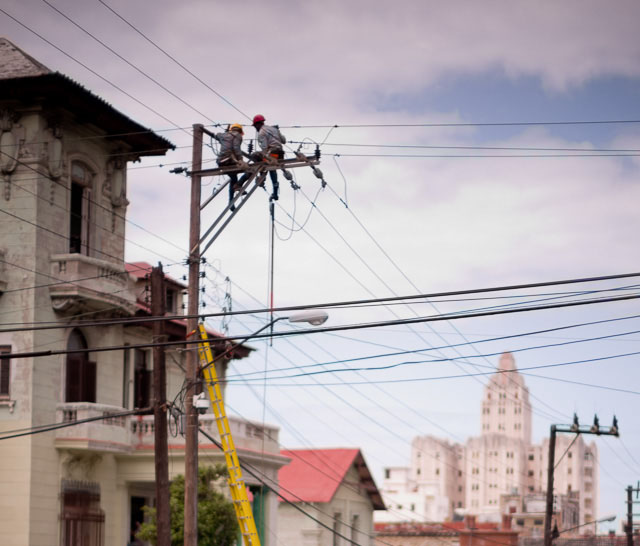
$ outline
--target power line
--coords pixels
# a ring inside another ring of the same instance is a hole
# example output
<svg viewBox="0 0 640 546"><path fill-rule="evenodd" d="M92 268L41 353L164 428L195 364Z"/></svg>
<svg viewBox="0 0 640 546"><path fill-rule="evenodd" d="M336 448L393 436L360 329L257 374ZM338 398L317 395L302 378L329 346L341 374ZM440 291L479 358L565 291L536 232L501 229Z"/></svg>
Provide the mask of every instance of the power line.
<svg viewBox="0 0 640 546"><path fill-rule="evenodd" d="M156 110L152 108L142 100L138 99L92 69L88 66L77 59L28 26L0 7L0 12L8 17L25 29L30 32L67 57L87 70L125 95L129 98L177 128L181 127ZM189 131L184 130L189 134Z"/></svg>
<svg viewBox="0 0 640 546"><path fill-rule="evenodd" d="M467 359L480 358L485 358L489 356L498 356L504 352L497 352L478 355L462 356L455 358L444 358L399 362L383 366L379 366L352 368L332 369L286 375L279 375L267 377L255 378L249 378L249 380L258 381L285 379L323 375L328 373L335 374L346 372L379 371L392 369L410 365L426 364L445 363L449 362L456 363L462 363L476 367L487 368L491 368L492 371L486 373L503 373L503 371L492 366L475 365ZM623 333L584 340L586 342L612 338L618 336L628 335L626 333ZM511 353L549 347L543 346L541 347L532 347L510 350ZM232 382L238 381L237 376L232 376L226 380ZM521 370L533 369L537 369L538 367L532 368L521 368ZM241 379L246 380L246 376L240 376ZM638 333L639 331L629 332L632 333ZM543 367L553 367L551 366L540 366ZM567 342L570 343L579 343L577 342ZM515 373L520 370L514 370ZM275 372L279 370L271 370Z"/></svg>
<svg viewBox="0 0 640 546"><path fill-rule="evenodd" d="M640 329L635 331L619 333L589 338L535 346L506 350L498 352L463 356L459 354L458 358L467 359L481 358L485 359L499 355L505 352L514 353L532 350L542 349L614 338L639 333ZM440 349L451 348L455 345L427 348L374 355L370 355L309 365L297 366L286 369L279 369L278 371L298 370L352 362L418 353L426 353ZM406 363L401 363L388 366L359 368L346 368L342 370L328 370L329 374L338 371L366 371L392 368ZM555 331L582 326L600 324L611 321L597 321L576 325L553 328L542 331L530 332L534 334L542 332ZM484 343L529 336L529 332L478 341L473 343ZM430 360L418 361L422 363L434 363L458 360L451 358L439 358ZM248 377L251 373L228 375L227 379L243 377ZM484 366L496 369L494 365ZM457 345L468 345L467 343Z"/></svg>
<svg viewBox="0 0 640 546"><path fill-rule="evenodd" d="M248 115L238 108L222 95L210 86L182 64L178 60L157 44L110 6L102 0L98 0L101 4L127 25L143 38L195 79L222 100L246 118L251 119L249 115Z"/></svg>
<svg viewBox="0 0 640 546"><path fill-rule="evenodd" d="M597 148L546 147L508 146L491 146L469 145L427 145L417 144L413 145L403 144L382 144L360 143L331 143L325 142L322 146L345 147L376 148L415 149L441 149L464 150L477 150L482 151L486 150L519 151L543 151L550 152L554 151L563 152L582 152L590 154L597 153L631 153L636 154L640 153L640 149L636 148L627 149ZM289 141L290 144L305 144L305 141Z"/></svg>
<svg viewBox="0 0 640 546"><path fill-rule="evenodd" d="M372 153L368 154L364 153L343 153L325 154L337 157L359 157L396 158L417 158L454 159L485 159L489 158L496 159L509 159L540 158L582 158L605 157L639 157L640 153L605 153L561 154L392 154Z"/></svg>
<svg viewBox="0 0 640 546"><path fill-rule="evenodd" d="M625 120L569 120L547 121L525 121L503 122L456 122L399 124L401 123L342 124L322 125L281 125L282 128L306 129L313 128L325 129L328 128L389 128L396 127L400 128L413 127L481 127L485 126L494 127L526 126L555 125L588 125L639 124L640 120L629 119Z"/></svg>
<svg viewBox="0 0 640 546"><path fill-rule="evenodd" d="M175 320L191 318L205 318L251 314L273 313L281 314L285 312L290 312L314 309L346 308L366 304L396 302L406 300L411 301L423 299L427 300L435 298L486 293L510 291L545 287L570 284L577 284L640 277L640 273L624 273L602 276L566 279L514 285L503 285L462 290L387 297L356 300L348 300L326 303L317 303L302 305L272 308L253 309L241 311L230 311L211 313L200 313L196 315L169 315L162 317L153 317L121 319L116 320L108 319L88 323L80 322L76 323L77 327L108 325L141 322L151 322L161 320ZM0 329L1 332L54 329L65 328L57 322L41 321L33 324L41 324L41 326L24 327L11 329ZM635 299L635 296L624 296L612 299L612 301ZM464 319L464 315L453 315L456 317L460 316ZM572 302L570 306L581 302ZM325 327L322 331L331 331ZM516 312L516 310L508 310L508 312ZM400 319L406 321L412 319ZM243 289L236 285L241 290Z"/></svg>
<svg viewBox="0 0 640 546"><path fill-rule="evenodd" d="M517 370L494 370L486 372L480 372L461 375L454 375L418 378L396 379L380 380L375 382L379 384L387 384L411 382L423 382L467 378L474 376L485 376L497 374L508 374L514 372L520 373L530 370L568 366L600 362L613 359L624 358L640 355L640 351L626 353L560 363L523 367ZM350 381L352 382L342 381L337 383L323 383L319 385L327 386L362 385L367 383L365 382ZM275 383L273 386L283 387L298 386L302 385L307 386L313 386L317 384L303 384L297 383L294 385L285 383L279 384ZM624 391L630 394L640 395L640 392L630 391Z"/></svg>
<svg viewBox="0 0 640 546"><path fill-rule="evenodd" d="M285 498L282 494L268 486L265 481L258 476L258 473L263 474L252 465L246 462L241 462L240 464L246 472L254 477L260 483L272 490L273 492L285 502L293 507L314 521L321 526L328 530L333 534L343 539L356 546L362 546L349 538L341 534L305 511L294 503ZM219 448L222 449L222 444L209 434L203 429L199 427L199 431Z"/></svg>
<svg viewBox="0 0 640 546"><path fill-rule="evenodd" d="M108 413L102 415L58 423L37 426L24 429L18 429L0 432L0 441L19 437L32 435L86 423L91 422L116 418L134 415L147 415L153 412L149 407L143 409L139 409L120 412Z"/></svg>
<svg viewBox="0 0 640 546"><path fill-rule="evenodd" d="M47 0L41 0L47 5L72 24L86 34L105 48L118 58L142 75L179 101L201 116L212 122L214 121L212 120L178 95L172 91L125 58L108 45L53 5Z"/></svg>
<svg viewBox="0 0 640 546"><path fill-rule="evenodd" d="M89 224L112 235L128 243L148 251L157 256L169 260L171 259L140 244L128 239L122 235L113 232L112 230L101 225L96 221L90 220ZM12 186L26 192L45 202L54 206L66 212L70 212L65 207L56 203L52 203L51 200L32 191L17 183ZM99 252L106 256L120 261L120 258L111 255L103 252L95 248L91 247L91 251ZM20 178L19 182L38 180L40 179L38 177L31 179ZM82 215L72 211L69 213L76 218L82 218ZM70 241L70 237L66 239Z"/></svg>
<svg viewBox="0 0 640 546"><path fill-rule="evenodd" d="M326 391L346 406L359 413L363 413L359 409L355 407L344 397L325 386L324 389ZM344 414L337 412L331 404L327 407L336 413L338 419L343 421L345 418ZM376 442L387 448L389 446L381 441L379 437L368 433ZM421 418L440 429L445 430L443 428L423 415L420 415ZM273 350L276 352L291 364L294 362L274 348ZM253 394L258 397L253 388L248 382L245 382L245 386L250 389ZM367 397L359 390L352 387L350 388L367 400ZM388 432L387 428L380 425L378 421L373 421L377 426ZM409 421L398 418L401 423L410 426ZM310 358L308 354L297 347L300 352L308 358ZM419 450L423 454L434 457L432 453L426 452ZM312 391L308 394L317 399L316 394ZM278 418L278 414L270 408L275 417ZM371 382L367 383L379 389L379 387ZM259 301L250 294L247 295L256 301ZM311 379L315 381L318 385L322 385L313 377ZM457 468L445 462L444 464L453 468ZM396 417L394 413L386 412L391 416ZM369 420L372 419L365 413L365 417ZM291 340L286 339L287 342L291 344ZM288 397L286 390L283 394ZM389 396L393 398L388 392L384 391ZM366 432L360 427L358 427L359 430ZM451 431L444 431L449 435ZM466 475L471 475L465 471ZM489 484L486 480L484 483ZM411 410L416 414L415 410ZM325 347L325 352L328 352Z"/></svg>
<svg viewBox="0 0 640 546"><path fill-rule="evenodd" d="M352 216L357 219L358 223L363 229L367 235L371 238L377 247L396 269L401 272L405 279L410 282L414 289L418 290L417 286L413 283L383 248L377 240L376 240L355 215L351 209L350 212ZM382 283L395 297L397 294L377 273L352 247L327 218L320 212L321 215L338 234L339 236L356 255L365 265ZM419 332L410 327L409 329L424 341L426 341ZM541 401L544 405L548 407L553 411L557 413L557 411L543 401ZM427 300L427 301L438 313L439 311L435 305ZM465 370L454 360L453 361L457 367L463 371ZM413 312L415 316L418 316L417 312L413 309L409 308ZM490 385L485 386L490 390L494 390ZM438 336L444 341L446 341L443 336ZM393 311L392 312L393 316L397 316ZM335 194L334 190L330 188L333 193ZM434 332L433 328L430 329ZM481 382L478 378L477 381Z"/></svg>
<svg viewBox="0 0 640 546"><path fill-rule="evenodd" d="M265 338L294 336L314 333L315 334L347 330L375 328L381 326L414 324L418 323L471 318L475 318L505 314L545 310L594 304L619 302L631 300L640 298L639 294L614 298L604 298L523 308L505 309L499 311L453 315L421 317L413 319L402 319L391 321L384 321L318 328L251 335L252 340ZM34 357L91 352L101 352L113 350L120 350L126 348L144 348L160 346L170 347L169 346L198 343L198 340L184 340L120 346L96 347L85 350L74 350L40 351L7 354L6 358L19 358ZM224 336L215 341L223 341L244 340L247 336ZM168 320L164 316L161 320Z"/></svg>
<svg viewBox="0 0 640 546"><path fill-rule="evenodd" d="M182 252L187 253L184 249L176 245L170 241L160 236L138 224L132 221L99 203L91 199L87 199L87 202L122 220L127 223L164 242L176 248ZM70 193L71 189L54 178L40 172L35 168L19 159L12 156L4 151L0 150L0 154L4 155L37 174L40 177L47 179L61 187L66 191ZM120 258L114 258L119 261L120 261ZM106 253L102 252L103 254L107 255ZM150 249L146 249L152 252ZM2 12L1 7L0 12Z"/></svg>

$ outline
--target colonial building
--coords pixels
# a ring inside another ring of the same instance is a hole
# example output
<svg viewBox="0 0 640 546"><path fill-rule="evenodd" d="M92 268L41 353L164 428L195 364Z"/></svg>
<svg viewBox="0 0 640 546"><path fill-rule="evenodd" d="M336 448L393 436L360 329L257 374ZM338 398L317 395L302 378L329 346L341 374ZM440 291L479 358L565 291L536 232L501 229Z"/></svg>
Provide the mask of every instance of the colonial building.
<svg viewBox="0 0 640 546"><path fill-rule="evenodd" d="M128 409L147 407L151 402L152 351L145 348L126 348L151 342L151 324L143 321L128 325L123 319L149 316L149 307L145 297L149 264L124 264L124 239L127 208L127 163L149 155L162 155L173 147L170 142L139 125L66 76L48 69L4 38L0 41L0 352L15 356L0 359L0 543L4 546L123 546L142 517L142 506L154 504L154 424L152 415L121 416ZM278 429L270 426L230 418L230 424L239 454L277 485L277 470L287 460L279 454ZM167 399L179 405L184 380L183 365L184 346L178 345L167 355ZM169 426L170 476L184 472L184 443L178 414L173 413ZM269 529L277 528L277 496L259 487L255 478L245 477L264 511ZM183 286L170 278L167 283L167 301L171 314L180 312ZM217 447L207 440L200 445L200 464L213 464L225 460ZM182 320L166 321L169 340L185 340L186 326ZM218 436L212 413L201 415L201 426ZM237 345L231 353L232 360L245 357L249 350ZM229 359L218 362L218 375L223 379ZM59 428L48 427L53 424L65 425L91 418L97 419ZM97 352L98 347L120 347L116 350ZM271 540L262 527L263 545ZM220 354L225 348L214 345L214 352ZM106 325L87 325L105 319Z"/></svg>
<svg viewBox="0 0 640 546"><path fill-rule="evenodd" d="M382 491L389 510L376 514L376 521L441 521L454 518L454 514L472 514L498 522L503 513L523 514L532 497L546 491L549 440L545 439L539 446L531 443L531 408L528 389L521 374L517 372L514 357L508 352L500 357L498 372L485 385L481 411L481 435L468 439L464 445L429 436L415 437L412 443L410 467L386 468ZM595 443L586 443L582 436L564 435L558 434L556 442L556 461L560 460L555 473L554 494L571 499L571 507L578 504L578 517L572 507L564 511L566 518L570 513L572 522L577 516L580 524L597 519L598 482L597 449ZM507 508L504 502L505 495L513 500Z"/></svg>

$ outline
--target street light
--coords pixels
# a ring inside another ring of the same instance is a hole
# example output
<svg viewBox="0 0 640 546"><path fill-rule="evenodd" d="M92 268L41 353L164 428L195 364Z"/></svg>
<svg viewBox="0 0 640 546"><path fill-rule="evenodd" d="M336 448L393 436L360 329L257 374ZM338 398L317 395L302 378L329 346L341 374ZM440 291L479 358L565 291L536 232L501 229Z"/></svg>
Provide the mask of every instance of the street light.
<svg viewBox="0 0 640 546"><path fill-rule="evenodd" d="M288 318L289 322L293 323L302 322L306 322L312 325L317 326L323 324L328 319L328 315L326 311L322 310L312 309L307 309L293 314L288 317L282 317L284 318Z"/></svg>
<svg viewBox="0 0 640 546"><path fill-rule="evenodd" d="M198 411L189 410L194 414L192 428L189 427L189 421L187 421L186 437L192 436L192 442L185 441L185 545L197 546L197 489L198 447L197 439L198 429ZM223 358L234 350L234 346L239 346L249 341L265 330L282 320L287 320L292 323L299 323L304 322L316 326L323 324L329 318L325 310L306 309L287 316L276 317L259 329L246 337L236 344L231 346L216 358ZM196 382L200 379L202 371L207 367L215 365L213 360L202 367L196 364ZM189 491L193 506L186 504L187 491ZM192 395L189 399L189 404L192 409L196 396ZM188 540L186 536L187 528L193 530ZM186 471L188 462L191 468L188 476Z"/></svg>

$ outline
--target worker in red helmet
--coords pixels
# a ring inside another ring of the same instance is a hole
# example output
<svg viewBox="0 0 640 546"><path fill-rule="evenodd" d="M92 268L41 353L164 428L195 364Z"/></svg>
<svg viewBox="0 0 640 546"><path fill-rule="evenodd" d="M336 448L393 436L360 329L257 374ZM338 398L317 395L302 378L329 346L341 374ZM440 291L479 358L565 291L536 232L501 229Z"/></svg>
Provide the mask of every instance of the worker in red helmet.
<svg viewBox="0 0 640 546"><path fill-rule="evenodd" d="M265 117L259 114L253 117L253 125L257 132L257 141L264 156L274 159L277 161L284 158L283 144L287 142L277 126L270 126L265 124ZM272 182L273 190L271 200L278 200L279 194L279 185L277 171L272 169L269 173Z"/></svg>
<svg viewBox="0 0 640 546"><path fill-rule="evenodd" d="M243 160L243 156L249 156L241 148L244 133L242 125L235 123L228 127L225 132L215 134L215 138L220 144L217 161L218 167L232 167L245 168L246 164ZM236 210L232 203L235 191L239 191L248 177L246 173L238 180L237 172L229 172L229 196L230 210Z"/></svg>

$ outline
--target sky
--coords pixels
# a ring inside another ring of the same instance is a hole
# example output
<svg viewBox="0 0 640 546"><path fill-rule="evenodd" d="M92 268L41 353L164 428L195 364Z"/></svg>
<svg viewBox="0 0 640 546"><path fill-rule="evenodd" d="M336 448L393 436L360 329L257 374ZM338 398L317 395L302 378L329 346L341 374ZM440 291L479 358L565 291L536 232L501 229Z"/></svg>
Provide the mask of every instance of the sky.
<svg viewBox="0 0 640 546"><path fill-rule="evenodd" d="M214 132L231 122L245 123L245 139L255 138L249 120L258 112L279 126L289 141L287 153L299 148L310 155L320 142L326 189L307 168L295 170L298 192L283 184L275 215L273 294L275 307L434 293L631 273L639 270L640 74L639 3L630 1L517 2L356 1L290 2L161 1L146 3L117 0L5 0L0 13L0 34L53 70L64 73L124 113L177 145L176 151L129 165L126 259L162 262L168 274L181 278L188 245L189 179L169 169L191 165L192 125L199 122ZM621 439L599 437L600 516L625 513L625 488L640 478L639 370L640 324L637 300L610 303L301 336L253 342L254 355L230 370L227 404L231 414L279 425L282 447L360 447L380 486L384 467L407 465L412 437L427 433L458 442L479 434L482 390L502 351L512 351L519 369L545 366L524 376L533 398L533 442L540 442L552 424L570 423L574 412L587 424L597 412L603 425L619 417ZM258 190L206 253L204 312L219 312L230 296L233 311L266 309L270 292L270 225L268 193ZM535 303L595 297L637 293L637 276L622 279L508 291L503 299L436 298L418 303L331 309L327 327ZM268 315L250 314L210 323L230 335L248 335L265 325ZM202 212L203 229L219 215L225 202L221 196ZM326 373L288 379L293 367ZM220 180L204 178L202 195L209 196ZM205 165L214 166L215 154L208 145L204 152ZM417 352L356 361L351 360L401 351ZM281 320L275 331L293 328Z"/></svg>

